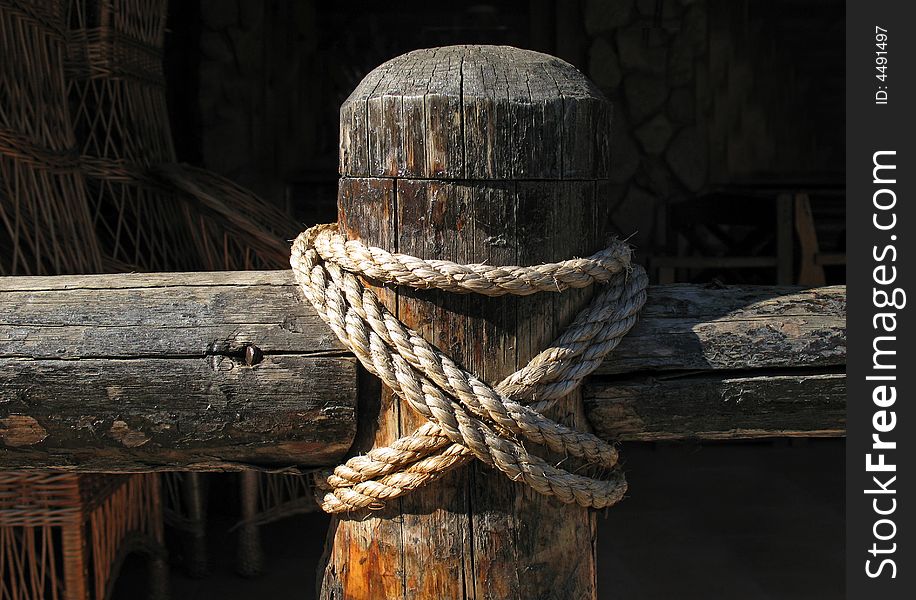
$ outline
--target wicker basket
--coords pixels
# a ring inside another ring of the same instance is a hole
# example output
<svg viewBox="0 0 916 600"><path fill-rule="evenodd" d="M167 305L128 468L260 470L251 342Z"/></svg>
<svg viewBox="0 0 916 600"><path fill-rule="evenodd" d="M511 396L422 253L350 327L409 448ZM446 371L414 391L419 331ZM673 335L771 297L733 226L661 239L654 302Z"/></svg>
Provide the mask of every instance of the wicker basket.
<svg viewBox="0 0 916 600"><path fill-rule="evenodd" d="M102 268L102 260L96 237L67 102L67 88L63 73L66 43L63 6L58 0L0 0L0 275L37 275L96 272Z"/></svg>
<svg viewBox="0 0 916 600"><path fill-rule="evenodd" d="M159 480L158 474L115 476L76 475L68 473L0 472L0 600L22 600L42 598L71 600L102 599L109 597L116 575L125 556L134 550L147 554L150 561L150 598L167 597L168 574L163 541Z"/></svg>
<svg viewBox="0 0 916 600"><path fill-rule="evenodd" d="M82 273L124 271L280 268L288 266L288 242L302 227L276 207L219 175L177 163L169 125L161 60L168 0L0 0L0 275ZM184 504L175 502L171 520L191 532L191 572L206 573L202 483L199 475L174 476L167 484L184 484ZM97 480L56 474L0 473L4 498L24 498L45 489L62 490ZM69 556L74 546L54 551L61 538L47 534L38 546L31 542L36 564L14 566L0 558L2 581L24 573L40 573L35 590L57 579L56 571L38 558ZM265 490L260 497L266 519L284 514L295 488L264 475ZM250 525L242 537L240 560L245 573L258 571L257 523ZM258 496L253 476L243 487L251 513ZM30 505L36 507L39 525L46 519L41 504L19 503L19 517L27 519ZM0 536L11 541L22 536L10 532L0 520ZM25 598L1 587L0 598ZM71 501L54 511L78 511ZM16 584L19 591L36 576L30 575ZM270 493L283 487L285 494Z"/></svg>
<svg viewBox="0 0 916 600"><path fill-rule="evenodd" d="M289 249L284 240L297 232L297 224L274 207L215 174L177 164L171 133L162 63L168 0L72 0L69 4L68 60L66 70L73 121L99 239L105 256L122 270L160 271L271 268L286 265ZM265 255L264 238L269 240Z"/></svg>

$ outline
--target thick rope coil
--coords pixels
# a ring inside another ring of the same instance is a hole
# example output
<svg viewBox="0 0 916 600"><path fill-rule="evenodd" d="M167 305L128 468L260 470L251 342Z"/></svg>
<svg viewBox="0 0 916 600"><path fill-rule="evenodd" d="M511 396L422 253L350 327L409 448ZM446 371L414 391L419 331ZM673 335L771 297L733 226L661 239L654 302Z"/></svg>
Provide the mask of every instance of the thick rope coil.
<svg viewBox="0 0 916 600"><path fill-rule="evenodd" d="M626 482L618 470L616 449L594 435L569 428L544 417L541 412L575 389L631 329L645 300L647 277L642 267L630 264L630 249L619 241L588 258L530 267L499 267L419 259L346 240L333 225L318 225L303 232L294 242L290 261L299 286L322 318L367 369L430 421L389 445L352 458L328 475L322 509L331 513L383 506L385 501L408 493L475 457L541 493L588 507L602 508L616 503L626 491ZM387 283L493 296L508 294L520 295L582 287L598 282L608 284L553 344L493 388L466 371L392 315L361 282L357 273ZM605 478L595 478L559 469L525 450L525 439L561 454L577 457L611 473Z"/></svg>

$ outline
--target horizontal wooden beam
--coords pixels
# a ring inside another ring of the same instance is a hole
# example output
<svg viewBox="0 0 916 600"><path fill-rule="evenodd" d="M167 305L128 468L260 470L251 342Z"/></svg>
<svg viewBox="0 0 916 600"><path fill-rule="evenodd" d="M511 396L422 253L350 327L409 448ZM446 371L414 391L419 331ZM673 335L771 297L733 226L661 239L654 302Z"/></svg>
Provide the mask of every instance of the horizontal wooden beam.
<svg viewBox="0 0 916 600"><path fill-rule="evenodd" d="M725 287L673 284L650 287L647 302L640 315L638 323L598 370L597 375L616 375L649 371L724 371L769 369L832 369L842 373L846 363L846 286L837 286L809 289L778 286L731 286Z"/></svg>
<svg viewBox="0 0 916 600"><path fill-rule="evenodd" d="M584 398L586 411L595 430L605 438L624 441L749 438L783 436L839 436L845 434L846 291L844 286L807 289L792 287L704 287L678 284L652 287L638 324L585 385Z"/></svg>
<svg viewBox="0 0 916 600"><path fill-rule="evenodd" d="M691 374L667 377L650 376L620 381L593 380L586 387L584 397L586 412L596 432L607 439L630 441L741 439L768 437L835 437L845 434L846 392L844 373L788 373L751 375L731 374Z"/></svg>
<svg viewBox="0 0 916 600"><path fill-rule="evenodd" d="M180 468L208 470L237 468L240 464L324 466L339 460L351 446L356 430L356 363L302 298L286 272L151 274L0 278L0 439L9 451L0 452L0 468L50 467L108 471Z"/></svg>
<svg viewBox="0 0 916 600"><path fill-rule="evenodd" d="M296 465L307 467L332 465L346 454L356 433L357 364L298 293L290 273L284 271L0 278L0 445L0 469L41 467L109 471L181 468L213 470L253 464L268 468ZM638 440L814 435L841 435L845 427L845 288L710 287L669 285L652 287L639 323L585 386L586 412L596 431L609 439Z"/></svg>

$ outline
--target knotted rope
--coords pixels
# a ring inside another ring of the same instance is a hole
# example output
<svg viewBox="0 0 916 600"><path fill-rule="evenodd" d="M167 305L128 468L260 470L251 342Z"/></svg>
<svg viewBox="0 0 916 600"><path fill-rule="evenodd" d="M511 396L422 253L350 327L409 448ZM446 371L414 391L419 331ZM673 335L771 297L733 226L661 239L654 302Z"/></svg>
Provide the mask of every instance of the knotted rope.
<svg viewBox="0 0 916 600"><path fill-rule="evenodd" d="M548 419L540 413L579 386L632 327L645 300L647 277L642 267L630 263L630 248L619 242L587 258L529 267L498 267L478 264L464 265L438 260L424 260L349 241L332 225L313 226L295 239L290 260L298 284L324 321L369 371L429 421L386 447L376 448L339 466L327 477L322 507L328 513L383 507L384 502L431 482L474 457L543 494L587 507L603 508L618 502L626 490L626 481L617 467L617 449L592 434L577 431ZM391 314L356 275L368 276L381 282L491 296L518 295L585 287L597 282L607 285L548 348L537 355L523 368L492 387L458 365ZM543 446L554 452L579 458L609 473L601 478L566 471L527 451L524 440Z"/></svg>

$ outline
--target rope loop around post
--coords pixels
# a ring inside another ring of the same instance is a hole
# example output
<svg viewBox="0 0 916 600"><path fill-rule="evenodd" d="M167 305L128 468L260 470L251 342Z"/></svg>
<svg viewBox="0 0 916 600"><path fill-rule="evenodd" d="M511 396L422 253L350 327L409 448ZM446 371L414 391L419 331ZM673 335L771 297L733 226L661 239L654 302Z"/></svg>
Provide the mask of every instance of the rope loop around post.
<svg viewBox="0 0 916 600"><path fill-rule="evenodd" d="M579 386L634 325L646 298L647 277L643 267L631 263L629 246L617 240L590 257L528 267L456 263L397 254L344 238L335 224L318 225L301 233L293 243L290 262L299 286L321 317L367 369L428 420L411 434L351 459L336 468L320 486L327 490L320 504L327 513L383 508L385 502L438 479L448 471L475 458L543 494L586 507L603 508L618 502L626 491L626 481L617 466L617 449L594 435L558 424L540 413ZM555 292L602 283L602 290L557 339L522 368L493 387L467 371L392 315L360 280L360 275L388 284L494 296ZM526 443L537 444L562 455L577 457L605 474L600 477L566 471L527 451Z"/></svg>

